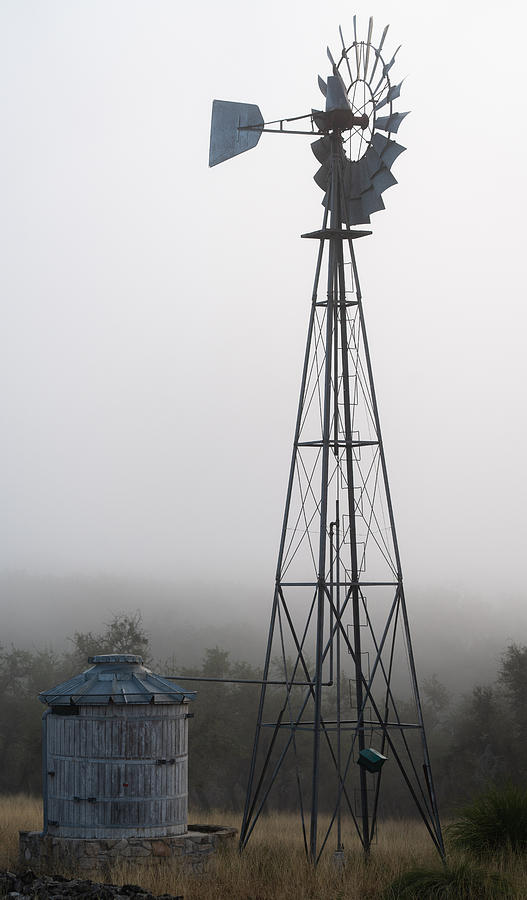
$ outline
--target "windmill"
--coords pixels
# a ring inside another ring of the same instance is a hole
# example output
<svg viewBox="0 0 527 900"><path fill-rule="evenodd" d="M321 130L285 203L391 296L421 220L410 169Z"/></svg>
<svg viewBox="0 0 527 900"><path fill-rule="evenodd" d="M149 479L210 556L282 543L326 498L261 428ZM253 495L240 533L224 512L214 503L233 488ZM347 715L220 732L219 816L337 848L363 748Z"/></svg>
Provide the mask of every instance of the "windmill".
<svg viewBox="0 0 527 900"><path fill-rule="evenodd" d="M302 235L317 242L316 264L305 353L254 742L240 842L245 847L270 796L295 791L306 854L316 863L332 835L336 837L336 854L342 854L343 817L352 822L366 854L375 836L385 788L397 781L422 820L442 858L444 851L410 634L401 565L356 260L355 241L372 233L354 226L368 225L372 214L384 208L383 193L397 182L390 169L405 148L393 138L407 114L394 109L402 84L392 83L391 73L398 50L388 59L384 50L388 25L375 45L370 17L366 41L357 39L357 17L353 18L354 40L348 45L340 28L340 56L328 52L330 75L317 81L326 102L305 115L265 122L256 104L213 101L209 166L214 166L256 146L263 132L314 136L311 148L320 166L313 179L323 192L322 228Z"/></svg>

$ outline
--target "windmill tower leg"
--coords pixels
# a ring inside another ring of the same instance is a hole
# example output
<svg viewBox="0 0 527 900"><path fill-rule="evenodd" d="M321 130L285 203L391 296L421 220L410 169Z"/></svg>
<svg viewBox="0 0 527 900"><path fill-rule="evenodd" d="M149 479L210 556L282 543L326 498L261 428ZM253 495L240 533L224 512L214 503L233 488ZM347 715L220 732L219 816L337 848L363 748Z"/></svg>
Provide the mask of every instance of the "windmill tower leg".
<svg viewBox="0 0 527 900"><path fill-rule="evenodd" d="M372 411L379 442L379 453L388 513L397 568L397 579L411 682L422 747L423 770L429 797L436 845L443 862L445 858L445 850L433 777L423 715L412 643L403 583L403 576L392 501L383 442L370 353L363 308L362 296L354 248L350 242L350 259L355 286L362 333L366 366L372 404Z"/></svg>

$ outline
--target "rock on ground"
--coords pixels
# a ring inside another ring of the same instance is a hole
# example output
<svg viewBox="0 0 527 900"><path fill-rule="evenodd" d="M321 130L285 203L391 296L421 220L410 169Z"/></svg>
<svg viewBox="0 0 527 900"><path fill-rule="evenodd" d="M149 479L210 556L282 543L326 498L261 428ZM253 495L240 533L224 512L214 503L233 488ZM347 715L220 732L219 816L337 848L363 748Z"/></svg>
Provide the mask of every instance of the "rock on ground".
<svg viewBox="0 0 527 900"><path fill-rule="evenodd" d="M37 876L30 869L20 875L6 871L0 871L0 898L10 898L10 900L184 900L183 896L175 896L167 894L156 897L137 885L126 885L120 886L93 882L89 880L73 879L67 879L61 876Z"/></svg>

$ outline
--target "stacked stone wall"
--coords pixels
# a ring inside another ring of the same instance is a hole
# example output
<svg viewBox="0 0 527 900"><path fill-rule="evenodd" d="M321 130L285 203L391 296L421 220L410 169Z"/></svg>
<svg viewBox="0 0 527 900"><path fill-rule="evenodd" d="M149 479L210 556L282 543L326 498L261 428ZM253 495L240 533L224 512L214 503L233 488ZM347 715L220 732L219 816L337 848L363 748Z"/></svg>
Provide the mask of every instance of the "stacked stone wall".
<svg viewBox="0 0 527 900"><path fill-rule="evenodd" d="M38 872L51 872L59 867L87 871L101 871L107 869L120 860L142 866L153 866L164 860L177 860L184 868L197 874L204 871L210 858L220 845L233 842L237 829L228 827L195 825L190 827L185 835L150 838L134 837L110 839L88 839L59 837L39 832L20 832L19 845L19 860L21 867L29 867Z"/></svg>

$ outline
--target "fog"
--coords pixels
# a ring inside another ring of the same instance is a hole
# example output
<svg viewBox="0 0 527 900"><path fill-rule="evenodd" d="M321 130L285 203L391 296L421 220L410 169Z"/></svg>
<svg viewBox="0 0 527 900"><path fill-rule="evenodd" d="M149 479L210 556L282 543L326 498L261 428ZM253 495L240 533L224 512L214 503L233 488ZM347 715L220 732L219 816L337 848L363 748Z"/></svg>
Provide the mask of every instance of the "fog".
<svg viewBox="0 0 527 900"><path fill-rule="evenodd" d="M417 653L427 668L455 656L475 678L509 639L527 640L524 604L525 487L523 460L526 435L522 216L526 198L523 156L527 126L516 96L524 78L525 10L505 1L499 9L473 2L432 7L406 0L398 4L283 2L251 7L235 0L186 6L160 0L93 0L75 3L5 0L0 7L0 114L3 127L0 174L1 426L0 506L1 641L63 640L76 628L95 628L111 609L141 609L161 655L181 658L214 642L253 657L265 642L315 260L312 244L298 238L322 221L321 193L311 179L318 166L304 137L264 135L256 149L211 170L207 166L212 98L258 102L266 119L299 115L321 104L315 77L328 75L326 44L338 48L338 24L351 36L354 10L363 34L372 13L376 35L390 21L386 47L393 52L400 42L396 80L407 76L397 108L412 110L397 136L408 149L393 167L399 183L386 194L386 211L373 216L373 234L357 247L381 418Z"/></svg>
<svg viewBox="0 0 527 900"><path fill-rule="evenodd" d="M270 603L269 592L261 588L241 594L238 585L224 583L213 590L207 582L196 579L193 583L101 576L33 576L17 573L0 577L0 614L3 623L1 643L29 649L51 648L58 652L72 649L74 632L102 632L115 615L141 613L143 626L149 638L156 669L162 669L165 662L179 669L200 664L207 648L218 647L229 652L233 662L243 660L261 667L266 643ZM503 602L509 613L506 619L494 605L478 595L429 588L413 591L409 604L417 668L422 680L436 674L454 695L469 693L474 685L489 683L495 679L502 653L510 642L522 641L527 629L527 614L518 596L505 595ZM346 670L351 663L344 658L343 666Z"/></svg>

